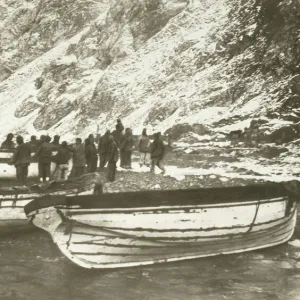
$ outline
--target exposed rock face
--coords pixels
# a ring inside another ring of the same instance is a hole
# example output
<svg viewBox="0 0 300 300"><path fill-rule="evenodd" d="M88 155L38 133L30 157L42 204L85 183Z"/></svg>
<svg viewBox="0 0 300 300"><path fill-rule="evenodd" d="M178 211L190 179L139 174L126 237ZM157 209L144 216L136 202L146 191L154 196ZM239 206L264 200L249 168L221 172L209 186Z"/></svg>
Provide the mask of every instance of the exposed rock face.
<svg viewBox="0 0 300 300"><path fill-rule="evenodd" d="M300 125L299 123L297 124L290 125L288 126L284 126L272 132L269 137L270 141L278 144L290 142L296 139L299 139L300 137Z"/></svg>
<svg viewBox="0 0 300 300"><path fill-rule="evenodd" d="M195 133L199 135L203 135L209 133L209 131L206 127L201 124L195 124L191 125L186 123L182 124L177 124L167 130L164 134L168 136L172 141L177 140L183 135L191 132Z"/></svg>
<svg viewBox="0 0 300 300"><path fill-rule="evenodd" d="M62 40L73 36L97 17L99 13L103 11L108 1L102 0L97 1L67 0L62 1L58 0L28 0L30 1L18 0L13 1L7 0L2 0L0 4L0 51L1 56L0 73L0 81L8 77L18 69L53 47Z"/></svg>
<svg viewBox="0 0 300 300"><path fill-rule="evenodd" d="M0 44L1 64L0 107L2 116L11 114L16 120L13 130L47 130L57 133L87 134L99 125L101 132L114 128L115 119L119 117L138 134L143 127L151 127L155 130L164 132L175 124L198 124L215 127L234 117L236 121L254 118L266 117L270 120L282 119L294 123L299 122L300 88L300 53L299 49L300 5L297 0L286 1L274 0L222 0L218 1L156 0L38 1L4 0L0 14L2 30ZM41 78L42 83L38 90L34 83L37 78ZM189 129L201 135L204 128ZM32 93L22 93L31 84ZM25 126L28 115L32 120L30 126ZM7 98L12 100L12 106L8 111ZM26 85L22 78L28 76ZM21 82L16 90L16 81ZM7 30L13 25L13 30Z"/></svg>

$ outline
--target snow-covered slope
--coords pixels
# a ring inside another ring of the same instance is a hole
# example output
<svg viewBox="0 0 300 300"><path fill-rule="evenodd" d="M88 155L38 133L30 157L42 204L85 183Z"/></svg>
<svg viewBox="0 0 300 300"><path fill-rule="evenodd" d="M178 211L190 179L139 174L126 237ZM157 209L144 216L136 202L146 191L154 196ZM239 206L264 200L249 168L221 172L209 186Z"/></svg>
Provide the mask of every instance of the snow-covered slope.
<svg viewBox="0 0 300 300"><path fill-rule="evenodd" d="M300 6L298 0L189 0L132 0L94 1L15 1L1 0L2 14L1 51L2 68L8 67L11 71L2 71L0 87L0 125L6 132L13 131L32 134L45 131L72 136L94 132L99 124L101 132L114 127L115 119L119 117L138 134L144 126L163 132L177 123L195 123L209 125L212 129L237 124L242 126L255 116L277 124L277 119L292 124L299 122L300 88L299 80L300 54L299 50ZM13 24L17 27L13 33L7 29ZM44 15L37 24L36 15L40 13ZM18 10L17 2L22 3L23 13ZM42 82L41 87L34 84L38 77ZM39 30L46 23L49 30ZM38 36L38 43L31 40Z"/></svg>

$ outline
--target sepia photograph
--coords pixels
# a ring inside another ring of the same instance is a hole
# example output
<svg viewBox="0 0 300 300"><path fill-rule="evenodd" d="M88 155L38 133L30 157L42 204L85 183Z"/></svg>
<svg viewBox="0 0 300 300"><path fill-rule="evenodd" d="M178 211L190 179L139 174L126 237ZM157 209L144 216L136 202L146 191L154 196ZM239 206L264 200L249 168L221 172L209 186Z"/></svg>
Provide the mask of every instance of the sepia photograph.
<svg viewBox="0 0 300 300"><path fill-rule="evenodd" d="M300 119L300 0L0 0L0 300L300 300Z"/></svg>

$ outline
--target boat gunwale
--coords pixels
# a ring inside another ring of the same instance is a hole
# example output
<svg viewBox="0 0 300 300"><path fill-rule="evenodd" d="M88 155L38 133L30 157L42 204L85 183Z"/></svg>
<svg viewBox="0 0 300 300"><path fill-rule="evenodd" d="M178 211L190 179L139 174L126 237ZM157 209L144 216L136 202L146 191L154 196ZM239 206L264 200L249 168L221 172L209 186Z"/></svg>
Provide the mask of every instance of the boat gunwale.
<svg viewBox="0 0 300 300"><path fill-rule="evenodd" d="M90 195L79 195L75 196L59 195L46 195L35 199L29 203L24 208L26 216L44 208L62 206L71 208L76 207L83 209L120 209L156 207L160 207L167 206L172 207L186 205L186 206L205 205L214 205L244 203L251 201L262 201L282 197L295 197L280 183L266 183L262 184L255 184L244 186L240 186L208 188L181 189L173 190L149 190L126 192L94 194Z"/></svg>
<svg viewBox="0 0 300 300"><path fill-rule="evenodd" d="M159 211L160 213L169 212L172 210L193 210L215 208L221 208L243 206L247 206L260 204L264 204L280 202L286 201L290 198L286 196L281 197L262 200L254 200L246 202L229 202L225 204L222 203L216 204L184 205L174 206L139 207L122 208L122 210L119 208L96 208L98 207L92 208L82 208L79 206L72 206L60 205L54 206L61 210L67 210L69 214L95 214L99 213L104 214L112 214L117 213L126 214L130 214L134 212ZM194 212L188 211L190 213Z"/></svg>

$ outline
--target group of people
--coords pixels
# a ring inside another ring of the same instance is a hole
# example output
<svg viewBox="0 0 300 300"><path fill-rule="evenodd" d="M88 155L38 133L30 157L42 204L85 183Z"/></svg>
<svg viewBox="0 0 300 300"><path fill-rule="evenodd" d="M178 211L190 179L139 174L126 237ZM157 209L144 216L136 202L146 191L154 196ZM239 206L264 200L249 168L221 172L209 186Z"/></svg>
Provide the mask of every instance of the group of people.
<svg viewBox="0 0 300 300"><path fill-rule="evenodd" d="M118 119L114 131L107 130L104 135L95 137L92 133L83 142L81 138L76 138L75 144L69 145L66 141L60 142L60 136L55 135L52 142L50 136L42 135L38 140L36 136L31 136L30 142L25 142L22 136L16 136L16 145L13 139L14 137L12 133L8 134L6 139L1 145L1 149L15 149L13 156L9 164L16 166L16 174L17 180L20 185L26 185L28 174L28 168L33 159L37 159L38 163L38 170L40 181L45 182L49 181L51 176L51 162L55 162L56 166L53 176L57 180L66 180L69 173L69 162L72 157L73 165L70 176L79 177L86 173L91 173L97 171L99 156L99 168L101 172L107 164L107 179L110 181L115 181L116 165L120 158L120 168L131 169L132 154L135 146L137 146L140 157L139 162L141 167L144 165L149 167L152 173L157 165L164 173L165 169L161 163L165 153L165 147L159 132L153 135L154 139L152 143L144 128L141 136L136 144L130 128L125 129L120 119ZM55 156L52 152L56 152Z"/></svg>

